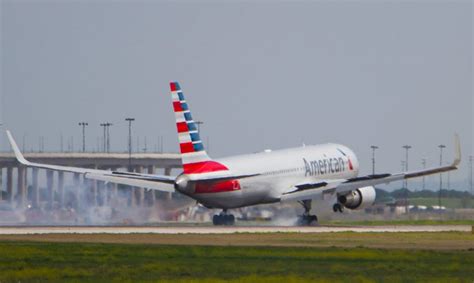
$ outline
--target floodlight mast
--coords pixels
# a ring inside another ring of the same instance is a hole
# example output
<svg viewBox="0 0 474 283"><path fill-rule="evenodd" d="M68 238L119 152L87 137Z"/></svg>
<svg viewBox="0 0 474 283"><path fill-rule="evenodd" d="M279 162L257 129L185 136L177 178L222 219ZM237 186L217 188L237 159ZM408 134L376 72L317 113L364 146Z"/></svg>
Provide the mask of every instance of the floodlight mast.
<svg viewBox="0 0 474 283"><path fill-rule="evenodd" d="M89 125L88 124L87 122L79 122L78 125L82 127L82 151L85 152L85 146L86 148L85 144L86 142L85 131L85 127Z"/></svg>
<svg viewBox="0 0 474 283"><path fill-rule="evenodd" d="M128 145L129 158L128 171L131 172L132 172L132 164L131 160L132 148L132 122L135 121L135 118L126 118L125 121L127 121L129 124L129 128Z"/></svg>

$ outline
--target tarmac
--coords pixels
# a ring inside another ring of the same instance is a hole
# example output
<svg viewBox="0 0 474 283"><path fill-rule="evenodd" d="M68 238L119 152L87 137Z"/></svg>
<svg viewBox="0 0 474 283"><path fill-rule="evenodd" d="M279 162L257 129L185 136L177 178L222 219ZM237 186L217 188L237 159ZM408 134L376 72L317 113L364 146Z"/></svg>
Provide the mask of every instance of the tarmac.
<svg viewBox="0 0 474 283"><path fill-rule="evenodd" d="M210 226L204 227L200 226L184 227L170 227L122 226L60 226L47 227L43 226L34 227L28 226L20 226L0 227L0 235L20 235L43 234L222 234L245 233L331 233L344 232L367 233L386 233L409 232L473 232L473 227L469 225L394 225L392 226L325 226L303 227L281 227L273 226L269 227L243 226Z"/></svg>

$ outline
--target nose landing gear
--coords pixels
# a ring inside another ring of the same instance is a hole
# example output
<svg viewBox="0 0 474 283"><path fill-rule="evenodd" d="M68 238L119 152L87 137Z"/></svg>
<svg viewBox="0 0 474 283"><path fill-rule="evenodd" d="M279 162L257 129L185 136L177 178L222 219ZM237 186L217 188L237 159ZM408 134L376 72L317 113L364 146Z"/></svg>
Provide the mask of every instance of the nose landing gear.
<svg viewBox="0 0 474 283"><path fill-rule="evenodd" d="M227 226L231 226L235 224L235 219L234 215L230 214L228 214L226 209L224 209L220 214L216 215L213 216L213 224L217 226L221 226L223 225Z"/></svg>
<svg viewBox="0 0 474 283"><path fill-rule="evenodd" d="M304 201L299 201L299 202L303 207L305 211L303 214L298 216L298 225L303 226L309 226L316 225L318 221L318 219L316 215L310 215L310 211L312 206L312 201L310 200L302 200Z"/></svg>

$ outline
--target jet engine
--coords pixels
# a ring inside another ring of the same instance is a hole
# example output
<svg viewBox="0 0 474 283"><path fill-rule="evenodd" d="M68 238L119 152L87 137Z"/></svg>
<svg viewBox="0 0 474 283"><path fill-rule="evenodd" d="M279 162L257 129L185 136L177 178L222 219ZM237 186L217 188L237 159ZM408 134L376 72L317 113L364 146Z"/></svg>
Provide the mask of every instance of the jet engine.
<svg viewBox="0 0 474 283"><path fill-rule="evenodd" d="M362 209L368 206L372 205L375 200L376 194L375 187L369 186L361 188L345 193L338 195L338 202L348 209Z"/></svg>

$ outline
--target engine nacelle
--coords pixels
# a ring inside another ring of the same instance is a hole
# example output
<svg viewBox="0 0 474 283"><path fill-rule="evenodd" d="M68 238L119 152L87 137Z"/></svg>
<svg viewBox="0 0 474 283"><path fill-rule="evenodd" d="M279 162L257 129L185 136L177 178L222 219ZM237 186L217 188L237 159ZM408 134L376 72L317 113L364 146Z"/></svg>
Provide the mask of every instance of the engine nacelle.
<svg viewBox="0 0 474 283"><path fill-rule="evenodd" d="M369 186L350 191L350 192L338 195L338 201L345 207L349 209L361 209L370 206L375 202L376 192L373 186Z"/></svg>

